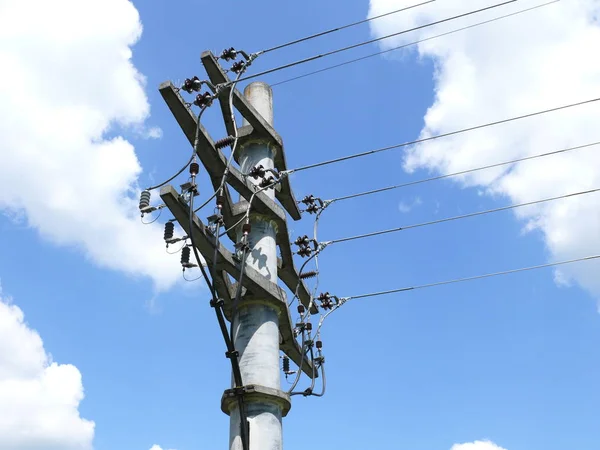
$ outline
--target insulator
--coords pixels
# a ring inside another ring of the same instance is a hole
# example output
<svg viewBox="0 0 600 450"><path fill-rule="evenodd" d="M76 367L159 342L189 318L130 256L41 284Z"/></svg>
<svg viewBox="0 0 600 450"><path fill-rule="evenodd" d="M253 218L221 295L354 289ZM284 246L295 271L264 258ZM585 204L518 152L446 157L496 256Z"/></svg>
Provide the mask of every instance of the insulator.
<svg viewBox="0 0 600 450"><path fill-rule="evenodd" d="M235 142L235 137L231 136L227 136L227 137L221 139L215 142L215 145L214 143L216 149L222 149L228 146L232 146Z"/></svg>
<svg viewBox="0 0 600 450"><path fill-rule="evenodd" d="M190 166L189 170L191 175L197 175L199 172L199 164L195 162L194 162L190 164Z"/></svg>
<svg viewBox="0 0 600 450"><path fill-rule="evenodd" d="M316 214L320 209L318 205L314 204L310 205L309 205L306 210L308 212L311 214Z"/></svg>
<svg viewBox="0 0 600 450"><path fill-rule="evenodd" d="M308 279L313 278L317 276L319 272L317 271L308 271L310 272L302 273L299 275L300 279Z"/></svg>
<svg viewBox="0 0 600 450"><path fill-rule="evenodd" d="M310 322L306 323L306 330L310 332L311 330L312 332L312 324L313 323Z"/></svg>
<svg viewBox="0 0 600 450"><path fill-rule="evenodd" d="M194 100L193 104L199 107L202 107L210 105L212 101L211 95L207 92L203 93L205 94L199 94L197 95L195 100Z"/></svg>
<svg viewBox="0 0 600 450"><path fill-rule="evenodd" d="M322 341L318 340L316 342L316 348L320 350L321 348L322 350L323 345Z"/></svg>
<svg viewBox="0 0 600 450"><path fill-rule="evenodd" d="M243 234L248 235L251 231L251 224L247 223L243 225L242 230Z"/></svg>
<svg viewBox="0 0 600 450"><path fill-rule="evenodd" d="M198 92L200 90L202 83L198 77L196 76L195 76L191 79L186 79L181 89L188 93L192 93L194 91Z"/></svg>
<svg viewBox="0 0 600 450"><path fill-rule="evenodd" d="M175 226L173 222L167 222L165 223L164 236L164 240L167 241L173 238L174 234L174 230Z"/></svg>
<svg viewBox="0 0 600 450"><path fill-rule="evenodd" d="M259 178L260 177L264 177L266 173L264 167L261 165L259 165L254 167L249 171L248 175L255 179Z"/></svg>
<svg viewBox="0 0 600 450"><path fill-rule="evenodd" d="M326 293L321 293L318 298L318 300L322 301L324 300L328 300L332 297L331 296L329 292L324 292Z"/></svg>
<svg viewBox="0 0 600 450"><path fill-rule="evenodd" d="M298 246L305 245L307 245L309 242L310 241L308 236L306 235L298 238L297 238L294 244Z"/></svg>
<svg viewBox="0 0 600 450"><path fill-rule="evenodd" d="M303 314L305 313L305 309L304 305L298 305L297 309L299 314Z"/></svg>
<svg viewBox="0 0 600 450"><path fill-rule="evenodd" d="M145 190L141 192L139 204L139 208L140 210L144 210L145 208L149 207L151 196L151 192L147 190Z"/></svg>
<svg viewBox="0 0 600 450"><path fill-rule="evenodd" d="M186 267L189 266L190 260L191 251L189 247L187 246L186 246L182 249L181 254L181 262L182 266Z"/></svg>
<svg viewBox="0 0 600 450"><path fill-rule="evenodd" d="M306 204L304 205L309 205L314 204L315 200L315 197L312 195L308 195L310 196L306 196L302 201L301 199L301 203Z"/></svg>
<svg viewBox="0 0 600 450"><path fill-rule="evenodd" d="M234 63L231 68L230 70L234 73L238 74L244 69L245 63L244 61L239 61L235 63Z"/></svg>
<svg viewBox="0 0 600 450"><path fill-rule="evenodd" d="M226 49L221 53L220 58L226 61L233 60L237 57L237 51L232 47L227 49Z"/></svg>
<svg viewBox="0 0 600 450"><path fill-rule="evenodd" d="M312 253L312 249L306 246L302 246L297 252L298 255L302 257L307 257L311 255Z"/></svg>
<svg viewBox="0 0 600 450"><path fill-rule="evenodd" d="M263 179L260 184L260 187L264 188L271 187L275 182L276 181L274 177L272 176L270 176Z"/></svg>
<svg viewBox="0 0 600 450"><path fill-rule="evenodd" d="M283 372L287 374L288 373L290 372L290 359L286 356L284 356L283 359Z"/></svg>

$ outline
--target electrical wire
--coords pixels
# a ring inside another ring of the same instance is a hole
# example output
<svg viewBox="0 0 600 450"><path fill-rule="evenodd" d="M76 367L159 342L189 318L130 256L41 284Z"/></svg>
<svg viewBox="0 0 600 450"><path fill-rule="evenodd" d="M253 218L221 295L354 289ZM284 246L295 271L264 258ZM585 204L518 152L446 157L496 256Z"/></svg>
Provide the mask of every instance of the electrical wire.
<svg viewBox="0 0 600 450"><path fill-rule="evenodd" d="M553 1L518 11L514 13L504 15L488 20L480 22L464 27L459 28L454 30L429 37L374 53L320 69L287 79L271 84L272 87L289 83L301 79L341 67L394 51L413 46L425 42L480 26L518 15L550 5L562 1L560 0L553 0Z"/></svg>
<svg viewBox="0 0 600 450"><path fill-rule="evenodd" d="M304 326L311 316L311 309L313 306L319 283L319 275L318 256L321 250L320 246L314 252L302 265L297 273L302 274L305 268L312 259L314 258L317 277L310 299L309 304L304 315L300 314L300 323ZM305 357L305 353L303 350L301 359L296 376L297 377L288 391L289 395L294 395L293 391L297 385L302 375L302 369ZM313 229L313 241L318 243L318 224L320 215L323 210L320 210L315 219L315 223ZM289 302L288 307L290 307L296 299L299 299L299 289L303 280L299 278L292 300ZM315 379L315 363L311 346L311 364L313 373L311 378L312 380L312 384L311 391L314 387ZM304 350L305 342L305 330L303 327L302 332L302 340L300 348ZM309 341L310 339L310 331L309 333Z"/></svg>
<svg viewBox="0 0 600 450"><path fill-rule="evenodd" d="M197 130L195 142L193 148L192 154L189 159L183 167L174 175L165 181L159 184L144 189L150 191L159 188L169 183L180 175L193 161L197 151L199 135ZM200 124L201 118L207 108L208 107L202 107L198 116L198 124Z"/></svg>
<svg viewBox="0 0 600 450"><path fill-rule="evenodd" d="M179 252L187 245L185 241L184 241L182 246L175 251L174 252L170 252L167 246L166 253L173 255L172 254L180 253Z"/></svg>
<svg viewBox="0 0 600 450"><path fill-rule="evenodd" d="M476 130L541 115L583 105L589 104L600 101L600 97L587 100L527 114L488 123L428 137L389 146L369 151L346 156L330 160L312 164L293 169L287 171L288 175L294 173L307 170L332 164L387 151L394 149L400 148L435 140Z"/></svg>
<svg viewBox="0 0 600 450"><path fill-rule="evenodd" d="M193 279L188 279L185 275L185 270L182 274L183 279L187 282L194 282L204 277L201 275Z"/></svg>
<svg viewBox="0 0 600 450"><path fill-rule="evenodd" d="M435 2L437 0L430 0L406 7L405 7L389 12L355 22L342 26L334 28L311 35L269 48L258 52L257 55L260 55L284 48L323 36L359 25L401 12L431 3Z"/></svg>
<svg viewBox="0 0 600 450"><path fill-rule="evenodd" d="M248 249L246 245L242 248L241 267L240 274L237 287L235 296L232 303L232 324L230 328L230 337L233 343L234 339L233 318L235 317L241 298L243 287L243 278L245 270L244 269L246 264L247 254Z"/></svg>
<svg viewBox="0 0 600 450"><path fill-rule="evenodd" d="M237 388L243 388L243 383L238 358L232 341L231 341L221 306L213 284L211 282L203 266L194 241L193 232L193 204L194 194L190 195L190 239L192 242L192 247L197 263L208 286L211 292L214 304L214 308L221 331L223 335L231 364L234 381ZM240 417L240 434L242 441L242 446L244 450L249 450L248 425L243 396L237 395L238 406ZM192 183L196 183L193 178Z"/></svg>
<svg viewBox="0 0 600 450"><path fill-rule="evenodd" d="M324 208L335 202L339 202L352 199L384 192L430 182L449 178L467 174L488 169L495 168L541 158L565 153L590 147L600 145L600 141L550 152L548 152L511 160L456 172L441 175L405 183L353 194L326 200Z"/></svg>
<svg viewBox="0 0 600 450"><path fill-rule="evenodd" d="M162 209L160 209L158 214L153 220L146 222L143 219L143 215L141 218L141 223L145 225L149 225L154 223L161 217L162 213Z"/></svg>
<svg viewBox="0 0 600 450"><path fill-rule="evenodd" d="M462 215L406 226L354 236L334 240L323 243L323 245L329 246L334 244L352 241L411 229L437 224L464 219L514 209L522 207L545 203L558 200L600 192L600 188L588 190L550 198L523 203L482 211Z"/></svg>
<svg viewBox="0 0 600 450"><path fill-rule="evenodd" d="M367 45L404 34L433 26L461 18L516 2L517 0L510 0L483 8L447 18L394 33L381 37L362 42L314 56L290 63L239 79L238 81L245 81L296 66L322 58L330 56Z"/></svg>
<svg viewBox="0 0 600 450"><path fill-rule="evenodd" d="M471 281L488 278L523 272L547 268L588 261L600 259L600 254L591 256L564 261L539 265L516 269L470 277L432 283L403 288L377 292L349 297L346 297L345 300L353 300L379 296L434 287Z"/></svg>
<svg viewBox="0 0 600 450"><path fill-rule="evenodd" d="M176 178L190 165L193 160L195 153L194 153L180 170L174 175L165 181L159 184L146 188L146 190L153 190L161 187L169 183Z"/></svg>
<svg viewBox="0 0 600 450"><path fill-rule="evenodd" d="M211 198L198 208L195 212L203 208L211 200L217 196L222 194L222 192L229 174L230 167L233 160L239 139L238 129L233 106L233 96L237 84L248 66L244 66L241 71L237 74L237 78L232 82L229 94L228 101L229 109L231 114L230 118L233 124L234 134L234 141L231 147L231 152L226 164L222 178L219 187L211 197Z"/></svg>

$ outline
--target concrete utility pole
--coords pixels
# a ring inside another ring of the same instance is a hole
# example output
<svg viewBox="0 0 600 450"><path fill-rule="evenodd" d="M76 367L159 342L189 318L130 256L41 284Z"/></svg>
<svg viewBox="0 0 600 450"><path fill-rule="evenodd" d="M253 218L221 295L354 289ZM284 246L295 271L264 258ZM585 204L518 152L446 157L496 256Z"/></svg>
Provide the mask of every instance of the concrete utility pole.
<svg viewBox="0 0 600 450"><path fill-rule="evenodd" d="M275 188L261 189L257 185L265 182L272 168L277 173L287 171L283 141L273 128L273 108L272 91L268 85L258 82L250 84L243 95L236 90L212 53L204 52L201 58L221 108L230 143L232 136L239 136L235 157L240 166L230 165L222 197L221 219L228 236L236 245L242 243L242 225L235 230L249 211L251 228L247 242L249 248L243 269L239 247L236 255L229 251L190 209L186 196L167 184L161 190L161 198L187 235L192 237L197 249L210 267L216 267L212 274L212 281L220 300L214 304L222 304L225 317L232 322L233 339L237 355L232 355L239 363L243 387L234 385L223 393L220 409L230 416L230 450L242 450L242 441L239 402L241 396L249 428L249 450L282 450L282 420L291 408L290 396L280 389L279 351L284 352L309 378L317 375L311 359L302 356L304 351L297 342L285 292L277 283L280 278L291 292L297 293L299 301L314 314L318 311L304 282L294 264L287 224L286 212L293 220L300 220L301 214L287 177L280 177ZM225 148L213 140L182 96L180 90L170 82L165 82L158 89L191 145L198 139L196 153L206 171L215 190L219 190L227 165L227 159L220 149ZM229 102L231 92L233 106L244 118L244 124L236 130ZM255 178L246 175L259 166L268 172ZM240 193L240 201L233 204L230 187ZM234 304L240 282L243 296ZM281 254L277 258L277 246ZM233 285L230 278L237 280Z"/></svg>
<svg viewBox="0 0 600 450"><path fill-rule="evenodd" d="M260 298L243 298L233 319L234 339L236 349L240 355L240 367L244 383L273 390L272 396L263 395L255 400L247 399L246 406L250 432L250 450L282 450L282 401L287 401L287 397L280 389L279 346L279 310ZM248 237L250 252L245 262L270 281L277 281L276 229L273 221L267 217L252 212L250 217L251 231ZM274 169L274 155L268 141L261 138L244 143L239 150L239 159L242 173L247 173L254 167L261 165L265 169ZM273 114L272 91L268 85L260 82L255 82L246 87L244 94L249 102L265 120L269 125L273 126ZM230 450L242 450L240 432L239 411L236 403L232 403L233 408L230 412ZM265 191L269 198L275 199L274 189ZM252 180L257 186L260 180ZM249 125L246 120L243 125Z"/></svg>

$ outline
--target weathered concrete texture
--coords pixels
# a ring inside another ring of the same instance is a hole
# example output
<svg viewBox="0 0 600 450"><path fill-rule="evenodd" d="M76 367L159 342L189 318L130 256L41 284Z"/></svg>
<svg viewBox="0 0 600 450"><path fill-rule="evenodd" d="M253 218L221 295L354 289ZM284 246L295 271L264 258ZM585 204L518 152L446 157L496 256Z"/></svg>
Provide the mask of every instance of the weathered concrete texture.
<svg viewBox="0 0 600 450"><path fill-rule="evenodd" d="M258 385L273 389L280 389L279 347L279 311L259 297L253 296L251 299L244 297L233 319L235 349L240 353L239 363L244 385ZM252 400L249 396L245 402L247 414L250 424L250 450L282 450L282 406L276 399ZM260 215L250 214L252 228L249 237L250 252L246 264L270 280L276 283L278 279L277 272L276 232L274 224ZM266 140L262 142L260 140L240 148L240 163L242 173L248 173L252 167L262 165L266 170L274 167L273 153ZM251 83L246 89L249 103L271 124L273 119L272 112L272 93L270 87L262 83ZM232 413L230 417L231 428L230 449L235 450L241 449L241 443L238 436L240 429L239 414ZM275 199L275 193L272 189L265 192L271 199Z"/></svg>
<svg viewBox="0 0 600 450"><path fill-rule="evenodd" d="M234 319L234 339L237 349L240 353L240 368L244 385L255 384L274 389L280 389L279 348L279 333L277 312L270 306L252 303L246 306L242 306Z"/></svg>
<svg viewBox="0 0 600 450"><path fill-rule="evenodd" d="M246 410L249 422L250 434L250 446L251 450L280 450L283 448L282 435L282 419L280 407L266 403L246 403ZM239 432L239 411L236 406L231 412L230 433L230 450L242 450L242 444Z"/></svg>
<svg viewBox="0 0 600 450"><path fill-rule="evenodd" d="M272 88L267 84L263 82L253 82L246 87L244 91L244 95L246 98L255 109L264 119L269 125L273 126L273 95ZM243 126L251 124L245 119L244 119Z"/></svg>

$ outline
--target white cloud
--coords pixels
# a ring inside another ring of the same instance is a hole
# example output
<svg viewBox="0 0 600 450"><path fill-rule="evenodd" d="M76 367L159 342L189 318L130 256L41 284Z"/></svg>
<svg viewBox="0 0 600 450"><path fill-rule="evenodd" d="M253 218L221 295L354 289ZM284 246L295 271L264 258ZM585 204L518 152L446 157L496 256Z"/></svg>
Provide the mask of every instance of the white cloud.
<svg viewBox="0 0 600 450"><path fill-rule="evenodd" d="M154 445L149 449L152 450L164 450L161 447L155 444L156 445ZM173 449L168 449L171 450L175 450Z"/></svg>
<svg viewBox="0 0 600 450"><path fill-rule="evenodd" d="M418 50L420 57L433 59L435 66L435 101L427 112L422 136L434 135L497 120L589 99L600 96L600 59L589 56L600 46L600 28L597 21L600 5L599 0L569 0L465 31L419 44ZM597 123L600 112L600 104L593 104L422 144L407 151L405 165L406 170L432 169L442 173L456 171L588 143L600 140ZM482 188L486 194L507 198L510 202L520 203L600 187L600 146L570 153L518 164L509 169L490 170L465 176L460 181L463 185ZM600 253L600 194L584 196L517 210L515 214L524 224L524 229L542 231L551 260L569 259ZM491 1L475 0L467 3L459 0L446 0L372 22L372 32L377 36L438 20L496 3ZM521 1L501 8L383 42L384 49L537 5L544 1ZM599 264L583 263L561 268L562 283L572 278L595 295L600 295ZM370 16L408 5L409 1L371 0Z"/></svg>
<svg viewBox="0 0 600 450"><path fill-rule="evenodd" d="M476 442L460 444L455 444L450 450L507 450L489 441L474 441Z"/></svg>
<svg viewBox="0 0 600 450"><path fill-rule="evenodd" d="M414 209L414 208L419 206L422 205L422 201L420 197L415 197L412 201L408 202L402 201L399 203L398 208L401 213L408 213Z"/></svg>
<svg viewBox="0 0 600 450"><path fill-rule="evenodd" d="M95 424L80 417L78 407L84 396L81 375L74 365L54 363L44 349L41 337L25 323L23 312L8 299L3 297L0 288L0 448L6 450L91 450Z"/></svg>
<svg viewBox="0 0 600 450"><path fill-rule="evenodd" d="M163 132L161 128L157 127L152 127L144 131L143 136L143 137L147 139L161 139L163 135Z"/></svg>
<svg viewBox="0 0 600 450"><path fill-rule="evenodd" d="M0 59L2 63L0 74L0 146L0 209L9 214L24 214L28 224L53 243L77 248L98 265L133 275L151 277L159 290L168 287L181 275L175 256L170 258L165 254L160 225L142 226L137 210L137 181L141 168L132 145L121 137L106 137L107 131L114 132L120 126L136 131L144 128L150 109L144 90L145 79L131 63L131 47L140 37L142 28L137 10L128 0L58 0L50 2L43 0L16 1L0 1ZM159 128L146 131L148 137L160 137Z"/></svg>

